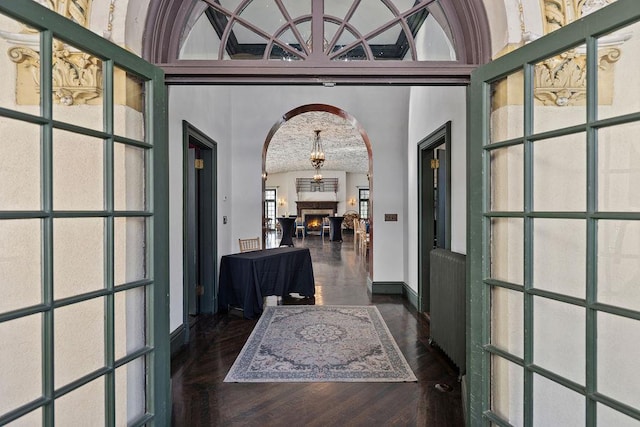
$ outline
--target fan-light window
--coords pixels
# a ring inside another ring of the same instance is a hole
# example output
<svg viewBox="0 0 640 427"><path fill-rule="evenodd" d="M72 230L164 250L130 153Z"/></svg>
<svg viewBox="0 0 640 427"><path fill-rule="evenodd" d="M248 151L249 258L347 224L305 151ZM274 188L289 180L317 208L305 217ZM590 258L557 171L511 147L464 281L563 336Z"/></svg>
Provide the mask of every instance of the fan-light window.
<svg viewBox="0 0 640 427"><path fill-rule="evenodd" d="M201 0L195 7L189 24L181 40L179 59L220 60L304 61L312 58L317 62L346 61L456 61L451 30L438 0L424 0L413 2L398 0L341 1L333 0L309 0L301 1L267 0L222 1L217 2Z"/></svg>

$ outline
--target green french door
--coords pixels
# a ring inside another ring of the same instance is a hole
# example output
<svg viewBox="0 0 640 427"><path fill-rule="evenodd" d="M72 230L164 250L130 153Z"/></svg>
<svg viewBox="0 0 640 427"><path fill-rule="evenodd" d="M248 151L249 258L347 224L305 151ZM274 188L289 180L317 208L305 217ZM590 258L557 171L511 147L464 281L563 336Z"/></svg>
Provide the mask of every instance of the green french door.
<svg viewBox="0 0 640 427"><path fill-rule="evenodd" d="M168 260L166 98L162 71L84 28L31 1L5 1L0 3L0 194L0 425L30 426L43 425L170 425L168 316Z"/></svg>
<svg viewBox="0 0 640 427"><path fill-rule="evenodd" d="M470 90L470 184L469 205L469 322L468 326L469 418L470 425L523 426L638 426L640 421L640 203L640 11L636 0L621 0L480 68L473 75Z"/></svg>

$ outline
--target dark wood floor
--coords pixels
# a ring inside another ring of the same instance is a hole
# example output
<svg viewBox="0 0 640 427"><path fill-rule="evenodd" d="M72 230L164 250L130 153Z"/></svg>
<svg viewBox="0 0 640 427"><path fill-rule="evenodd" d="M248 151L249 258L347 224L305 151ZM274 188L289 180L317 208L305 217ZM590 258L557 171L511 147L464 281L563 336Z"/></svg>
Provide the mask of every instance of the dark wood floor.
<svg viewBox="0 0 640 427"><path fill-rule="evenodd" d="M178 426L464 426L462 411L460 384L457 380L457 372L440 351L428 344L428 324L405 299L399 296L372 295L367 291L366 274L366 263L354 252L352 236L346 235L343 243L325 241L324 245L318 235L301 240L294 239L296 246L308 246L311 251L316 282L316 305L376 305L418 379L418 383L259 383L253 384L223 383L224 378L251 332L256 322L230 314L201 316L192 328L190 344L176 355L172 362L172 425ZM452 390L443 392L436 389L437 384L448 385Z"/></svg>

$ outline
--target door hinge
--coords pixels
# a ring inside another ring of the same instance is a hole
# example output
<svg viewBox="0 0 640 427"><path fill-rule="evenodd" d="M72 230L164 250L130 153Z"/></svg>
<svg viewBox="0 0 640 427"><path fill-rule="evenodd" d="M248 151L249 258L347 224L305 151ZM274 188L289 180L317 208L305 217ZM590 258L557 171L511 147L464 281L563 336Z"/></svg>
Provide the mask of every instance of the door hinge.
<svg viewBox="0 0 640 427"><path fill-rule="evenodd" d="M194 163L195 169L200 170L204 169L204 160L202 159L195 159L195 165Z"/></svg>
<svg viewBox="0 0 640 427"><path fill-rule="evenodd" d="M196 294L197 296L201 296L204 295L204 286L202 285L196 285Z"/></svg>
<svg viewBox="0 0 640 427"><path fill-rule="evenodd" d="M439 167L439 160L437 159L431 159L431 169L438 169Z"/></svg>

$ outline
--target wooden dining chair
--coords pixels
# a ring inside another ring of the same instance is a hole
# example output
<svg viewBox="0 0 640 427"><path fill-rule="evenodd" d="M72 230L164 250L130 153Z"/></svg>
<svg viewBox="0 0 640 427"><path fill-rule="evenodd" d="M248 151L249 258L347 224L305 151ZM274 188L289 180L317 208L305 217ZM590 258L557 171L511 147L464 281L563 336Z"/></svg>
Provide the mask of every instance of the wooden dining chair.
<svg viewBox="0 0 640 427"><path fill-rule="evenodd" d="M329 217L323 217L322 224L322 232L321 230L322 236L322 240L324 244L325 234L325 230L329 235L329 239L330 237L330 222Z"/></svg>
<svg viewBox="0 0 640 427"><path fill-rule="evenodd" d="M246 252L260 250L261 248L261 242L259 237L254 238L240 239L239 238L239 242L240 252Z"/></svg>
<svg viewBox="0 0 640 427"><path fill-rule="evenodd" d="M299 232L301 232L303 241L305 237L305 227L304 222L301 217L297 217L295 223L295 237L299 239Z"/></svg>

